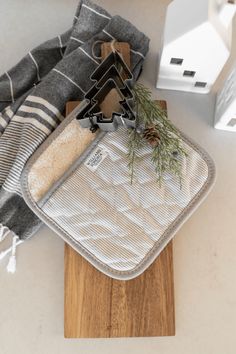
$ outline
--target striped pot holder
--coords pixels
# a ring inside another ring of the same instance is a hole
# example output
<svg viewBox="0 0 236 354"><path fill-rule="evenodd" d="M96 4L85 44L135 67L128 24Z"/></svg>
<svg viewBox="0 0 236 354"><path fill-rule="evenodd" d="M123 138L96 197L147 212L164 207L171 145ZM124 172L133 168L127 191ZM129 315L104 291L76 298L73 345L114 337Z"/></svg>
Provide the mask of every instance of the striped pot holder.
<svg viewBox="0 0 236 354"><path fill-rule="evenodd" d="M135 180L131 186L127 157L127 151L128 133L123 127L114 132L93 134L87 129L81 128L75 117L83 107L79 106L40 147L29 160L22 176L22 186L24 198L31 209L52 229L99 270L111 277L124 280L134 278L143 272L155 259L181 226L205 197L213 184L215 175L214 163L206 152L184 135L182 136L188 155L183 163L182 171L183 179L181 189L178 178L167 174L161 186L156 182L156 175L150 159L151 149L147 147L143 148L140 154L142 158L137 166Z"/></svg>

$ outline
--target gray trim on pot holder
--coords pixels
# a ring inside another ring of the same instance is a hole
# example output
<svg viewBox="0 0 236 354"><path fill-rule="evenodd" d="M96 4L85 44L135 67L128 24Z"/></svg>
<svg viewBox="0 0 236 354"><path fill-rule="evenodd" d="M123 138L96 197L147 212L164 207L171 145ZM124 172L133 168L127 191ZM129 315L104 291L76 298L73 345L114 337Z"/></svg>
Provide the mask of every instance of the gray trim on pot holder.
<svg viewBox="0 0 236 354"><path fill-rule="evenodd" d="M92 143L65 174L60 178L40 201L38 204L34 201L28 187L28 175L32 166L46 149L52 143L83 108L83 104L75 109L61 124L38 149L29 160L22 174L21 183L24 199L28 205L40 219L59 235L66 242L99 270L112 278L123 280L127 280L136 277L146 270L161 252L186 220L187 220L194 211L205 198L209 192L214 183L215 177L215 165L209 154L197 144L181 133L184 142L188 144L191 148L197 152L207 165L208 171L207 179L195 196L170 225L146 255L133 269L122 271L112 268L97 258L92 252L87 249L77 241L67 232L44 212L42 208L50 197L57 189L81 164L86 158L96 147L98 143L102 141L106 133L101 132Z"/></svg>

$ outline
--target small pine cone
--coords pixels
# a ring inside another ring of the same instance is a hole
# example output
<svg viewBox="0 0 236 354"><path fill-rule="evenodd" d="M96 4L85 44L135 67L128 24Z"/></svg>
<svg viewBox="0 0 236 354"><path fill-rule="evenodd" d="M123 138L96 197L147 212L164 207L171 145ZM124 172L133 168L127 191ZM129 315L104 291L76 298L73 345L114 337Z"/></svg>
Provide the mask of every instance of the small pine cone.
<svg viewBox="0 0 236 354"><path fill-rule="evenodd" d="M153 148L157 147L160 141L160 136L158 132L157 127L155 125L151 125L147 127L146 127L143 133L143 136L149 143Z"/></svg>

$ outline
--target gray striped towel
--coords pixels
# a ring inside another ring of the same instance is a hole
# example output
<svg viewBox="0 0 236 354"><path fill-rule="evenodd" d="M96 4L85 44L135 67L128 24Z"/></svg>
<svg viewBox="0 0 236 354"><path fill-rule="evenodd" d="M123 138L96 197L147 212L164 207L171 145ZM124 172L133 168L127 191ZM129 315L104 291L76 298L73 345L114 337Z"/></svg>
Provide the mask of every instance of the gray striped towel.
<svg viewBox="0 0 236 354"><path fill-rule="evenodd" d="M123 42L128 42L131 47L131 62L134 79L138 78L149 44L149 39L129 22L118 16L111 17L105 10L88 0L81 0L78 6L71 29L63 34L44 43L31 51L14 67L0 76L0 241L4 239L8 233L13 233L13 246L4 252L0 253L0 259L12 250L12 258L8 270L14 269L16 245L33 235L39 227L41 222L26 205L22 197L20 185L20 177L27 160L37 148L62 121L66 102L72 100L82 100L85 92L92 86L89 78L100 62L92 56L93 43L97 41L109 41L113 39Z"/></svg>

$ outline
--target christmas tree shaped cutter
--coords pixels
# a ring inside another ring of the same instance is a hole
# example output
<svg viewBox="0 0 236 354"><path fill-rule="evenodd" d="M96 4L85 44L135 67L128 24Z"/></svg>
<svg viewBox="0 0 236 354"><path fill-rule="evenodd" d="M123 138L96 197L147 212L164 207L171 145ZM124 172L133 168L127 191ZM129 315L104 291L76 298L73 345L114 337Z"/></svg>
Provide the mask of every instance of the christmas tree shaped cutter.
<svg viewBox="0 0 236 354"><path fill-rule="evenodd" d="M124 125L127 127L135 127L135 116L131 107L131 105L128 101L127 97L132 98L132 93L128 87L124 88L119 88L116 82L112 79L108 79L104 84L94 96L91 102L93 103L92 107L86 112L86 116L80 121L81 126L88 127L89 124L93 126L98 126L101 130L108 131L113 131L117 129L119 125ZM110 118L105 117L103 113L100 109L100 105L103 100L112 89L116 89L117 92L121 99L119 102L122 112L113 112ZM123 99L124 96L127 99ZM123 94L125 90L125 95Z"/></svg>
<svg viewBox="0 0 236 354"><path fill-rule="evenodd" d="M89 128L93 131L95 131L99 128L104 131L115 131L119 125L124 125L127 127L135 127L136 123L136 116L133 109L134 105L134 98L130 88L133 80L133 75L123 60L119 53L115 51L110 54L99 66L90 77L95 83L85 95L86 106L77 116L81 126L85 128ZM120 110L112 112L111 117L106 117L102 111L100 106L109 93L115 89L119 97Z"/></svg>
<svg viewBox="0 0 236 354"><path fill-rule="evenodd" d="M93 81L99 82L99 81L109 69L110 67L115 66L117 69L119 73L121 73L123 80L126 80L126 84L131 84L133 79L133 75L129 68L124 61L121 56L117 51L112 51L101 63L97 68L92 74L90 77Z"/></svg>

